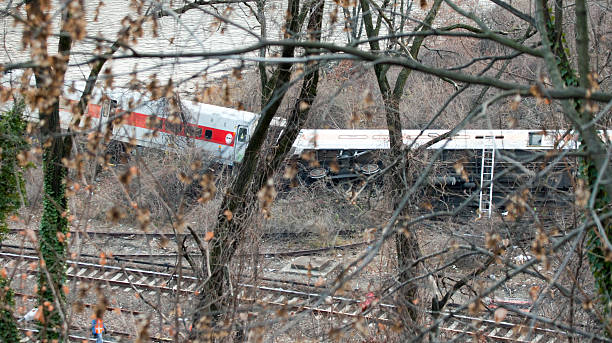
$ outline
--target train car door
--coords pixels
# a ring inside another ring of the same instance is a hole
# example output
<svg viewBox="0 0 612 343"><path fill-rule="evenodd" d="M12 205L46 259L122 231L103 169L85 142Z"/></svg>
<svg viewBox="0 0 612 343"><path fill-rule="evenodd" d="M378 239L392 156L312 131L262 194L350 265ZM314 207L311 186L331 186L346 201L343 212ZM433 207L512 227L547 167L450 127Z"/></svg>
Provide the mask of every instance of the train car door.
<svg viewBox="0 0 612 343"><path fill-rule="evenodd" d="M248 130L247 126L239 125L237 127L236 136L234 144L234 161L240 163L244 157L245 152L248 144Z"/></svg>
<svg viewBox="0 0 612 343"><path fill-rule="evenodd" d="M114 118L118 104L116 100L110 99L108 100L104 100L101 106L100 113L99 123L101 131L104 132L108 130L112 131L113 129L112 123L115 118Z"/></svg>

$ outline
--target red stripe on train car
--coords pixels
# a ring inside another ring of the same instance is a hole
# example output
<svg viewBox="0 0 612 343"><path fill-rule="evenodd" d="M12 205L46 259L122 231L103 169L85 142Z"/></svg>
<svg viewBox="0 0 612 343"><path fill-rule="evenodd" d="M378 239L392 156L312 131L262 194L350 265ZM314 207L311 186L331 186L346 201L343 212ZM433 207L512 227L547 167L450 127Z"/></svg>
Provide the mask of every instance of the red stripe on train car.
<svg viewBox="0 0 612 343"><path fill-rule="evenodd" d="M221 145L234 146L235 132L224 130L188 123L184 126L192 127L191 133L198 133L198 136L194 136L190 134L190 138L209 142ZM153 129L147 126L147 119L154 116L136 112L130 112L127 122L127 125L151 130ZM91 117L98 118L100 117L101 105L89 103L88 108L87 115ZM185 128L178 134L171 131L166 128L166 118L157 117L161 122L161 127L160 132L182 136L185 136ZM208 130L212 131L212 135L210 139L206 139L206 131ZM122 109L116 109L116 113L121 113ZM75 103L78 101L70 100L70 103ZM201 133L200 131L194 128L201 128Z"/></svg>
<svg viewBox="0 0 612 343"><path fill-rule="evenodd" d="M127 122L128 125L144 128L150 129L146 124L147 118L151 116L143 114L142 113L130 112ZM160 120L163 118L159 118Z"/></svg>
<svg viewBox="0 0 612 343"><path fill-rule="evenodd" d="M98 118L100 117L101 107L100 105L94 104L89 104L88 107L88 116L96 118ZM73 102L72 100L71 102ZM75 100L74 102L76 102Z"/></svg>
<svg viewBox="0 0 612 343"><path fill-rule="evenodd" d="M221 145L234 146L234 132L220 129L187 123L185 126L195 128L198 128L202 131L196 136L188 135L193 139L210 142ZM128 125L152 130L152 128L147 126L147 119L154 116L141 113L131 112L128 118ZM180 133L176 133L168 129L166 118L157 117L161 122L161 127L160 132L182 136L185 136L185 129L183 128ZM212 130L212 135L210 139L205 139L207 130ZM192 133L197 132L195 129L191 129Z"/></svg>

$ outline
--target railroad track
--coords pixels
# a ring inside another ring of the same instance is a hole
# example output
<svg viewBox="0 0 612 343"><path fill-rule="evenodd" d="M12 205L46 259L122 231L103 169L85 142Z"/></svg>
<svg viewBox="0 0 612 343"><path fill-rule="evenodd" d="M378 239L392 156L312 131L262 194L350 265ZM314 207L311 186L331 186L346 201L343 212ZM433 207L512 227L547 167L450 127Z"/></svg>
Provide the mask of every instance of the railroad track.
<svg viewBox="0 0 612 343"><path fill-rule="evenodd" d="M339 296L323 296L322 294L274 287L244 284L238 284L240 291L237 297L242 302L265 307L278 306L295 313L306 311L321 315L328 315L350 320L363 319L373 323L377 322L382 324L393 325L394 305L379 303L364 310L363 301ZM180 288L176 283L177 275L134 268L127 268L75 261L68 261L67 278L100 283L101 286L109 287L114 291L137 291L144 294L154 295L160 292L171 295L177 292L184 294L196 293L199 279L188 275L182 276ZM517 323L505 322L497 322L485 319L454 314L439 328L440 333L455 336L459 335L485 337L495 341L553 343L566 334L560 331L543 328L533 328L531 337L527 332L516 332ZM31 262L38 262L38 257L34 256L0 252L0 261L11 271L26 273L25 279L34 279L38 273L30 267Z"/></svg>
<svg viewBox="0 0 612 343"><path fill-rule="evenodd" d="M343 250L361 247L372 243L374 241L362 241L364 242L350 243L352 244L338 245L321 248L291 251L271 252L261 252L257 255L267 258L278 257L294 257L315 255L320 253L337 250ZM113 253L114 260L129 262L133 259L144 258L152 259L167 258L177 258L178 254L174 253L152 254L145 253L133 254L135 253L129 254ZM2 244L2 248L7 248L13 250L13 252L25 250L30 251L35 251L32 247L8 244ZM98 259L100 257L95 255L81 254L82 257ZM189 256L202 256L202 254L190 252Z"/></svg>
<svg viewBox="0 0 612 343"><path fill-rule="evenodd" d="M128 332L107 328L107 332L104 336L115 338L120 337L129 339L133 338L134 334ZM147 313L139 311L108 306L105 310L115 312L119 311L124 314L128 314L134 316L146 315ZM69 336L69 339L81 342L81 341L86 340L96 341L94 338L74 334ZM154 342L168 342L174 340L168 337L152 336L149 339ZM21 298L37 299L36 295L19 292L14 292L15 295ZM18 329L26 334L28 332L35 333L39 331L35 328L23 326ZM89 334L89 330L83 330L83 327L75 326L71 326L71 332L77 332L87 331ZM97 304L82 303L83 307L93 309L97 307ZM105 340L105 342L115 342L115 340Z"/></svg>
<svg viewBox="0 0 612 343"><path fill-rule="evenodd" d="M141 232L122 232L96 231L70 230L70 235L75 235L77 234L90 237L100 237L119 238L131 240L146 239L175 239L178 237L191 237L191 233L187 232L181 234L177 234L172 232L164 233L155 233L151 232L147 233ZM274 240L283 239L288 239L305 238L318 235L316 232L306 231L297 232L289 231L280 231L276 232L263 233L262 237L263 240L274 239ZM341 230L336 233L340 236L347 236L356 234L361 232L354 229L347 230ZM19 234L25 232L25 229L20 229L12 228L8 231L13 234ZM34 230L31 230L37 233L38 229Z"/></svg>

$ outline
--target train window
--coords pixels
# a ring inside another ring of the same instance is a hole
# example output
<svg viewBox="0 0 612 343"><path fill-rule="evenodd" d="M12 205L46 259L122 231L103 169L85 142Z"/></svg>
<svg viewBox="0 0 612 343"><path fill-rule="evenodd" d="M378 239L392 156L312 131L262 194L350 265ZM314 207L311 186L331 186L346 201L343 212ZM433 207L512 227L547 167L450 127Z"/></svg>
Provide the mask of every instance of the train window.
<svg viewBox="0 0 612 343"><path fill-rule="evenodd" d="M247 129L245 128L239 128L238 133L238 141L241 142L245 142L246 140L247 133Z"/></svg>
<svg viewBox="0 0 612 343"><path fill-rule="evenodd" d="M531 132L529 134L529 140L528 144L531 145L542 145L542 140L543 136L541 133Z"/></svg>
<svg viewBox="0 0 612 343"><path fill-rule="evenodd" d="M110 99L109 114L108 112L109 117L110 117L115 115L117 107L118 107L118 102L115 100Z"/></svg>
<svg viewBox="0 0 612 343"><path fill-rule="evenodd" d="M202 136L202 128L195 126L187 126L186 129L186 135L189 137L194 138L198 138Z"/></svg>
<svg viewBox="0 0 612 343"><path fill-rule="evenodd" d="M204 135L205 139L209 140L212 139L213 132L211 131L213 130L205 130Z"/></svg>
<svg viewBox="0 0 612 343"><path fill-rule="evenodd" d="M182 133L183 125L179 123L180 124L171 123L170 121L166 121L166 125L165 129L166 131L167 132L175 134L180 134Z"/></svg>
<svg viewBox="0 0 612 343"><path fill-rule="evenodd" d="M104 100L101 107L101 116L112 117L110 116L114 115L117 107L117 101L115 100L109 99L111 100Z"/></svg>

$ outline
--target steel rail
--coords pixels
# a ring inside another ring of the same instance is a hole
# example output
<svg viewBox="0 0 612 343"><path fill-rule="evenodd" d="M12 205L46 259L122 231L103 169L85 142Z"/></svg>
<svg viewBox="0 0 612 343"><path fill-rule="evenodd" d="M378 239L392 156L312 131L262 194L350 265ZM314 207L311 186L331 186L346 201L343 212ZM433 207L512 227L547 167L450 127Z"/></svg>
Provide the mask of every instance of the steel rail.
<svg viewBox="0 0 612 343"><path fill-rule="evenodd" d="M280 257L293 257L314 255L319 253L336 250L342 250L355 248L369 244L373 241L363 241L360 242L342 245L336 245L329 247L312 249L278 252L261 252L257 254L265 258ZM131 257L138 258L175 258L179 255L174 253L172 254L168 253L164 254L148 254L112 254L117 259L126 259ZM18 250L20 249L29 250L35 250L34 248L30 247L8 244L2 244L2 247L6 247ZM81 256L93 258L98 258L98 256L85 254L81 254ZM191 256L203 256L198 253L196 254L188 254ZM144 262L141 264L149 264Z"/></svg>
<svg viewBox="0 0 612 343"><path fill-rule="evenodd" d="M376 322L391 324L392 320L387 317L388 311L395 310L395 305L382 303L377 303L366 311L360 306L363 302L355 299L338 296L325 296L321 294L281 288L237 283L241 287L269 293L259 298L250 297L244 289L237 295L239 299L250 302L261 303L292 308L298 310L344 317L363 318ZM76 270L76 265L95 269L96 274L103 270L110 270L115 272L112 279L92 277L93 273L85 276L87 269L80 269L77 274L67 273L69 277L91 279L111 284L118 284L126 287L145 288L168 292L174 292L195 293L195 290L173 288L139 283L146 278L142 277L136 284L128 277L128 281L118 280L117 273L124 274L129 271L138 275L150 275L160 278L177 278L177 274L157 272L134 268L126 268L68 260L67 264ZM508 322L497 323L487 319L452 314L451 319L456 319L447 327L441 327L441 330L446 331L471 335L482 335L494 339L521 342L527 342L520 338L512 338L511 329L520 324ZM491 332L485 333L474 331L472 326L468 324L466 329L457 329L459 325L457 319L476 321L490 326ZM534 328L535 335L540 335L540 339L546 335L568 335L564 332L542 328ZM0 255L13 259L20 259L33 261L39 258L35 256L23 255L8 253L0 253ZM323 307L317 307L306 303L313 298L319 300L323 297ZM502 327L511 330L501 338L496 337L497 332ZM183 279L197 282L197 278L190 276L182 276ZM37 272L27 269L25 270L31 274Z"/></svg>

